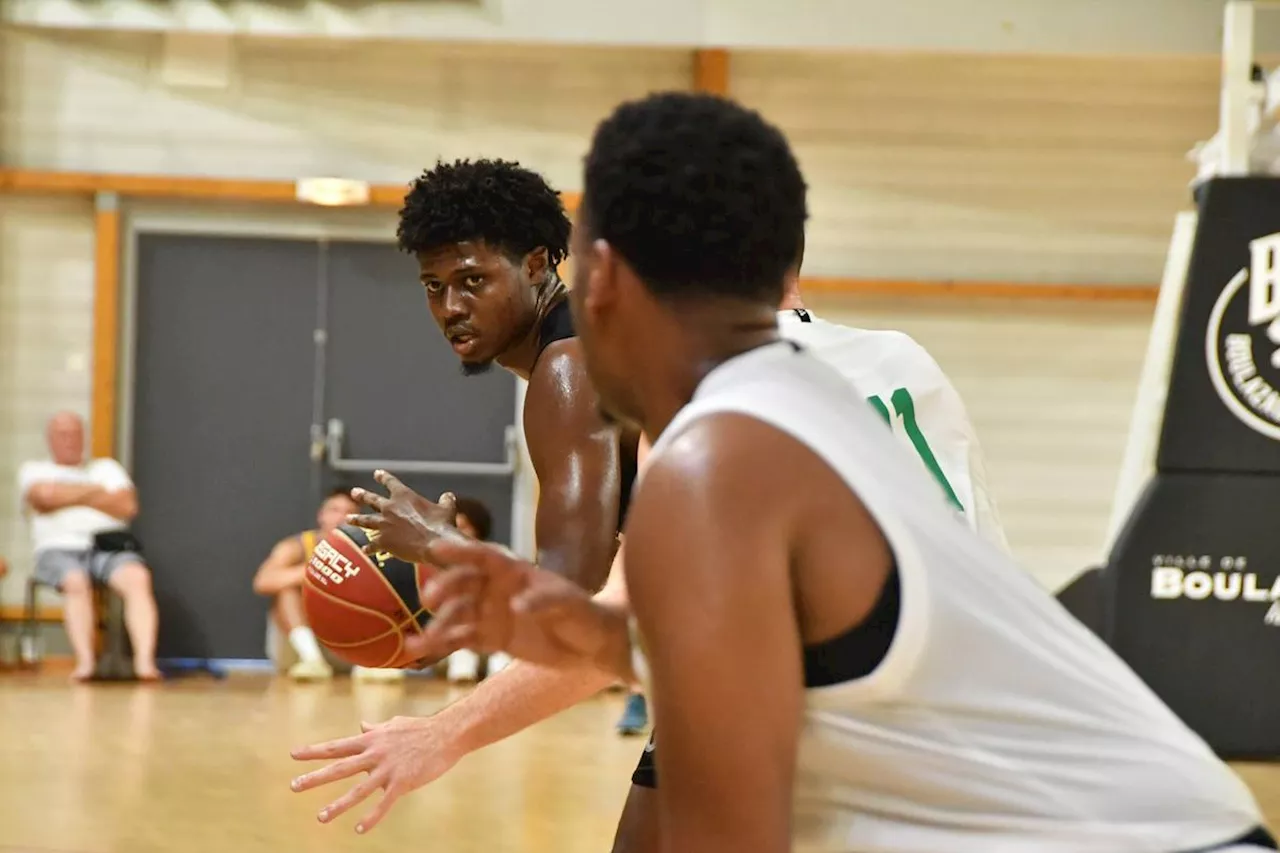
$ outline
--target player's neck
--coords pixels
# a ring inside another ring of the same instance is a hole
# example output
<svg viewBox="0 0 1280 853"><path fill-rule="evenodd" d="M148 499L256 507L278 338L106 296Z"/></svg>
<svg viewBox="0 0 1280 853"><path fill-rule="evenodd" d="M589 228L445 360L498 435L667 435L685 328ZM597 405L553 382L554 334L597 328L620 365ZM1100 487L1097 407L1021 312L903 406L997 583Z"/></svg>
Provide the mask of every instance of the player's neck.
<svg viewBox="0 0 1280 853"><path fill-rule="evenodd" d="M542 328L547 315L567 294L567 286L557 278L544 287L539 295L532 324L528 330L515 345L509 348L495 360L498 365L527 381L530 377L541 351Z"/></svg>
<svg viewBox="0 0 1280 853"><path fill-rule="evenodd" d="M637 384L638 402L642 413L641 424L646 435L657 437L690 400L705 377L719 365L741 354L779 339L775 314L771 309L714 306L683 310L674 320L672 333L664 336L667 342L655 349L659 356Z"/></svg>
<svg viewBox="0 0 1280 853"><path fill-rule="evenodd" d="M798 289L792 289L787 291L778 309L779 311L800 310L806 307Z"/></svg>

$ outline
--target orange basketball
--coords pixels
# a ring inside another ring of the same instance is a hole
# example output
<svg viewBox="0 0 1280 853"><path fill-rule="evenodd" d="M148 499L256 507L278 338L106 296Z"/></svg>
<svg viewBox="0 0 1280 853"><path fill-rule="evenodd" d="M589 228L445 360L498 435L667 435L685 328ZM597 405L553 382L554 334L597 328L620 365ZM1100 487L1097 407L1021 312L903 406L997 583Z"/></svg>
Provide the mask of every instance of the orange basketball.
<svg viewBox="0 0 1280 853"><path fill-rule="evenodd" d="M404 651L404 637L420 632L430 617L420 603L419 590L427 576L425 568L387 556L374 559L362 550L369 540L365 530L344 524L318 541L307 567L303 588L303 602L308 622L318 641L339 657L355 665L374 668L396 668L411 665L414 659Z"/></svg>

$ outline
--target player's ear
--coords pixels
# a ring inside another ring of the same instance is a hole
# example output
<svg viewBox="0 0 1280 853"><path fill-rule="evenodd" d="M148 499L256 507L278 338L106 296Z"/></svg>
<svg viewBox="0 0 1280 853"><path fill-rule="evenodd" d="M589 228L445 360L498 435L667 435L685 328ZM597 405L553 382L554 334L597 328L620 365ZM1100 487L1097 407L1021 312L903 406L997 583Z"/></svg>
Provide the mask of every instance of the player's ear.
<svg viewBox="0 0 1280 853"><path fill-rule="evenodd" d="M589 249L590 256L589 274L586 278L587 289L583 296L584 306L591 312L597 312L611 305L617 298L620 257L605 239L596 239L591 242Z"/></svg>
<svg viewBox="0 0 1280 853"><path fill-rule="evenodd" d="M544 285L549 269L549 261L548 252L545 247L539 247L526 254L524 261L524 271L529 282L536 286Z"/></svg>

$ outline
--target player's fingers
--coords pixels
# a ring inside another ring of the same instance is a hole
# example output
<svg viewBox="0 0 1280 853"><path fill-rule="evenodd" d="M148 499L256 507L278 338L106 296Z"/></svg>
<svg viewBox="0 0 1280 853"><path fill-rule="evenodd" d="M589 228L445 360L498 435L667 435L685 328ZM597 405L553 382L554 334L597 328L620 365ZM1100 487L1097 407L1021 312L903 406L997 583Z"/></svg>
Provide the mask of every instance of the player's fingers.
<svg viewBox="0 0 1280 853"><path fill-rule="evenodd" d="M451 601L435 614L424 632L424 640L442 658L461 648L473 648L470 644L477 641L484 629L478 624L475 615L477 611L473 598L468 597Z"/></svg>
<svg viewBox="0 0 1280 853"><path fill-rule="evenodd" d="M444 601L435 611L424 635L436 641L446 636L448 631L463 625L475 625L477 611L475 595L464 593Z"/></svg>
<svg viewBox="0 0 1280 853"><path fill-rule="evenodd" d="M397 784L386 787L384 794L375 806L354 828L357 833L364 834L375 828L402 794Z"/></svg>
<svg viewBox="0 0 1280 853"><path fill-rule="evenodd" d="M497 647L492 647L486 642L484 637L474 625L462 625L446 631L443 640L446 644L455 649L469 648L484 653L495 653L503 650Z"/></svg>
<svg viewBox="0 0 1280 853"><path fill-rule="evenodd" d="M459 597L478 595L482 588L483 575L476 567L461 565L442 572L438 572L428 579L420 591L420 602L438 618L446 604Z"/></svg>
<svg viewBox="0 0 1280 853"><path fill-rule="evenodd" d="M375 472L374 477L377 482L387 488L389 494L393 497L397 496L401 492L406 492L411 491L399 479L389 472L384 470L379 470Z"/></svg>
<svg viewBox="0 0 1280 853"><path fill-rule="evenodd" d="M518 613L541 616L549 616L567 612L573 608L590 601L590 596L578 587L558 584L531 584L511 596L510 609Z"/></svg>
<svg viewBox="0 0 1280 853"><path fill-rule="evenodd" d="M457 499L455 494L451 492L445 492L439 497L438 505L447 510L455 513L457 509Z"/></svg>
<svg viewBox="0 0 1280 853"><path fill-rule="evenodd" d="M292 792L303 792L335 781L353 776L370 768L374 765L375 759L367 755L361 755L341 760L320 769L295 778L290 785Z"/></svg>
<svg viewBox="0 0 1280 853"><path fill-rule="evenodd" d="M322 760L347 757L360 754L365 748L367 744L366 738L358 735L291 749L291 756L296 760Z"/></svg>
<svg viewBox="0 0 1280 853"><path fill-rule="evenodd" d="M440 633L431 631L429 626L425 631L405 637L402 659L414 661L410 668L421 669L433 665L447 656L456 649L451 648L444 644Z"/></svg>
<svg viewBox="0 0 1280 853"><path fill-rule="evenodd" d="M375 791L382 786L384 775L382 771L372 773L342 796L325 807L318 814L319 821L326 824L366 799Z"/></svg>
<svg viewBox="0 0 1280 853"><path fill-rule="evenodd" d="M358 503L365 505L380 511L389 503L388 498L373 492L360 488L354 488L351 493L352 498Z"/></svg>
<svg viewBox="0 0 1280 853"><path fill-rule="evenodd" d="M434 563L439 566L449 568L459 564L465 564L482 570L486 573L510 573L525 565L513 552L501 546L458 537L442 537L432 541L427 547Z"/></svg>
<svg viewBox="0 0 1280 853"><path fill-rule="evenodd" d="M381 531L386 523L385 517L380 514L367 514L363 515L350 515L346 517L346 523L366 530Z"/></svg>

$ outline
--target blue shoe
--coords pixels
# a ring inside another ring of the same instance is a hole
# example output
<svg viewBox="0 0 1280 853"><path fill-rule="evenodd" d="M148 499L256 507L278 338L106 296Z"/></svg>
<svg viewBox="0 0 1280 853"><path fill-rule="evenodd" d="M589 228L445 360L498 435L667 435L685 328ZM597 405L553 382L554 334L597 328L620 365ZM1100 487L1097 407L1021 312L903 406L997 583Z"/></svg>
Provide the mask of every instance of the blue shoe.
<svg viewBox="0 0 1280 853"><path fill-rule="evenodd" d="M642 734L648 725L647 703L643 694L633 693L627 697L623 715L616 724L617 733L625 736Z"/></svg>

